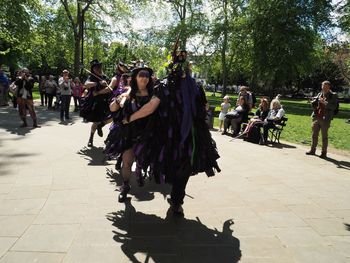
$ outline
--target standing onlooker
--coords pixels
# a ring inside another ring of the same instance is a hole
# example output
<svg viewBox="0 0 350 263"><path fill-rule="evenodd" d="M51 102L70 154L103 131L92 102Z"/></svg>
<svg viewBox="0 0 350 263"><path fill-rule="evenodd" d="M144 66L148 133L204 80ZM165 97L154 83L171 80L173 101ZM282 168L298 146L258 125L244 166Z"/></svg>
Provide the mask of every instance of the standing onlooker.
<svg viewBox="0 0 350 263"><path fill-rule="evenodd" d="M60 120L64 122L64 117L66 120L70 119L69 116L69 109L71 98L73 85L74 85L73 81L69 78L69 72L68 70L64 70L62 79L60 82L59 86L61 91L60 96L61 103L60 114Z"/></svg>
<svg viewBox="0 0 350 263"><path fill-rule="evenodd" d="M27 110L27 108L33 121L33 127L35 128L39 127L37 123L37 119L34 107L32 92L34 84L34 79L30 76L30 72L27 68L23 68L21 71L20 76L15 82L15 85L19 86L18 87L17 95L17 99L19 110L19 114L23 122L23 124L19 127L27 127L26 116Z"/></svg>
<svg viewBox="0 0 350 263"><path fill-rule="evenodd" d="M46 79L46 77L44 76L42 76L39 84L39 90L41 98L41 106L47 106L47 97L45 89Z"/></svg>
<svg viewBox="0 0 350 263"><path fill-rule="evenodd" d="M322 135L322 151L320 157L323 158L327 158L328 138L328 131L336 110L338 106L338 98L337 94L331 91L331 83L328 81L324 81L322 84L322 90L315 99L312 104L314 110L312 114L312 142L311 149L305 154L310 155L315 155L316 150L318 142L318 138L320 130Z"/></svg>
<svg viewBox="0 0 350 263"><path fill-rule="evenodd" d="M249 88L245 86L242 86L240 89L240 91L238 95L237 104L238 106L238 102L241 96L243 96L244 97L246 102L247 102L249 106L249 110L251 110L253 106L253 97L251 93L249 92Z"/></svg>
<svg viewBox="0 0 350 263"><path fill-rule="evenodd" d="M3 72L1 64L0 66L0 106L8 106L8 97L9 83L10 85L9 80L5 73Z"/></svg>
<svg viewBox="0 0 350 263"><path fill-rule="evenodd" d="M229 102L229 96L226 95L223 99L223 103L221 105L221 110L219 116L220 123L219 132L223 131L222 130L223 123L225 119L225 117L228 111L231 106L231 104Z"/></svg>
<svg viewBox="0 0 350 263"><path fill-rule="evenodd" d="M76 77L74 80L73 90L74 106L75 104L74 112L77 112L80 108L80 99L82 95L83 89L83 85L80 80L79 77Z"/></svg>
<svg viewBox="0 0 350 263"><path fill-rule="evenodd" d="M48 109L50 110L54 108L52 106L53 102L53 97L55 96L57 88L58 88L57 85L56 81L54 79L53 75L50 75L49 78L50 79L45 82L45 88L46 94L48 98Z"/></svg>

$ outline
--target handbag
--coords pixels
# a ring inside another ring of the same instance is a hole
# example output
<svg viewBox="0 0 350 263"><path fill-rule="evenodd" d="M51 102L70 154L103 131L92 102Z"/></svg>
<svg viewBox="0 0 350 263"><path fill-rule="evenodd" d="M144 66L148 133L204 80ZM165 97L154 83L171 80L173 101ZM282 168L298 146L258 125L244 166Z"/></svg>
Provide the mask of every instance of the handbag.
<svg viewBox="0 0 350 263"><path fill-rule="evenodd" d="M18 87L15 83L14 81L9 87L9 91L12 95L17 96L18 88Z"/></svg>

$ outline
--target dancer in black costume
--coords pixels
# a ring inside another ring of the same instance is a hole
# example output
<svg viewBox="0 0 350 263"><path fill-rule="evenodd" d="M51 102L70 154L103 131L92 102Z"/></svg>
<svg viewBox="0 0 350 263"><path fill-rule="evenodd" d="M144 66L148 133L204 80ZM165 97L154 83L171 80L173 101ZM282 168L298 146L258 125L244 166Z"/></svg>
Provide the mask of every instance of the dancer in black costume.
<svg viewBox="0 0 350 263"><path fill-rule="evenodd" d="M118 112L116 123L120 122L119 128L116 128L112 139L113 144L112 147L107 147L107 150L112 150L112 152L118 159L118 154L122 156L122 164L121 171L124 183L121 188L121 192L118 198L119 202L124 202L130 189L129 181L131 174L131 168L135 158L133 148L139 141L144 130L145 130L148 123L148 118L144 118L136 121L130 124L121 124L120 121L120 116L124 117L128 119L133 113L138 111L143 106L149 102L152 97L154 87L152 79L153 70L147 67L143 63L139 63L132 71L131 80L131 85L130 96L125 93L118 96L111 105L111 110ZM123 109L120 109L120 104L124 97L128 96L128 100L125 103ZM141 170L137 169L137 174Z"/></svg>
<svg viewBox="0 0 350 263"><path fill-rule="evenodd" d="M109 129L110 130L107 138L105 141L106 146L105 147L104 152L107 156L109 160L116 159L117 161L115 166L116 170L121 170L122 156L119 151L120 149L120 145L118 139L120 136L121 129L123 117L123 112L119 104L120 104L122 97L120 95L126 92L130 89L131 77L131 73L124 73L119 77L118 75L113 78L110 85L111 87L115 82L117 85L113 90L112 97L110 105L110 110L112 114L113 119L113 123L111 125ZM124 71L130 70L125 66Z"/></svg>
<svg viewBox="0 0 350 263"><path fill-rule="evenodd" d="M154 177L157 183L163 182L172 183L171 202L172 208L175 214L183 214L182 206L185 195L185 191L188 180L190 176L204 171L209 177L215 174L214 170L221 172L216 161L219 157L214 140L212 139L208 126L205 121L206 117L206 100L204 91L198 86L190 75L191 70L187 58L187 51L176 52L177 46L173 54L173 62L170 64L168 77L156 87L152 99L140 109L124 120L124 123L132 124L136 121L144 120L149 115L148 123L142 133L139 140L135 143L133 151L137 162L137 166L143 169L150 167L151 173ZM125 191L122 196L126 196Z"/></svg>
<svg viewBox="0 0 350 263"><path fill-rule="evenodd" d="M96 59L90 62L92 75L91 73L85 83L84 88L88 89L88 93L82 100L82 108L79 115L89 122L93 122L91 128L90 137L88 142L88 146L91 147L93 146L93 138L96 131L97 130L99 136L102 137L103 133L102 129L104 125L112 121L111 115L109 109L109 102L110 94L112 90L108 85L107 81L107 77L103 74L102 69L102 64Z"/></svg>

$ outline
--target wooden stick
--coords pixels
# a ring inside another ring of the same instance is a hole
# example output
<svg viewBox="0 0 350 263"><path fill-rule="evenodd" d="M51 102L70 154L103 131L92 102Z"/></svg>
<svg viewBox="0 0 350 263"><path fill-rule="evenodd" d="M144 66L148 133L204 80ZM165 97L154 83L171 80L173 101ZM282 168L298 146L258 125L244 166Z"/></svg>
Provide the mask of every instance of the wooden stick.
<svg viewBox="0 0 350 263"><path fill-rule="evenodd" d="M131 91L131 87L126 91L128 92L122 93L127 95L127 96L123 97L120 103L119 104L122 109L126 101L127 97L128 96L129 96L129 95Z"/></svg>

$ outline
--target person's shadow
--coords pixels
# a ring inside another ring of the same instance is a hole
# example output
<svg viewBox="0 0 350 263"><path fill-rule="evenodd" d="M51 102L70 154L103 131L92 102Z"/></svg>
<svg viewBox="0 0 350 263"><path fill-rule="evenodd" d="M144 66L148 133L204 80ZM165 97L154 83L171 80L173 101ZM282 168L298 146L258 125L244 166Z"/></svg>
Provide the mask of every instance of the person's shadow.
<svg viewBox="0 0 350 263"><path fill-rule="evenodd" d="M103 166L107 164L107 159L104 153L103 152L103 147L87 147L85 146L76 153L84 157L85 160L89 161L88 165L91 166Z"/></svg>
<svg viewBox="0 0 350 263"><path fill-rule="evenodd" d="M328 157L326 157L325 160L330 162L336 165L337 167L338 168L348 170L350 170L350 162L344 161L339 161L335 159Z"/></svg>
<svg viewBox="0 0 350 263"><path fill-rule="evenodd" d="M111 213L106 216L113 224L116 228L113 232L115 241L121 244L121 249L132 263L149 262L151 258L155 263L174 262L199 262L203 263L207 262L234 263L239 261L241 257L240 245L240 241L232 235L233 230L229 228L235 223L231 220L226 220L221 231L217 229L211 229L204 225L197 216L197 220L192 220L173 216L169 209L165 219L155 215L148 215L141 212L137 212L128 199L125 203L125 211L120 211Z"/></svg>
<svg viewBox="0 0 350 263"><path fill-rule="evenodd" d="M136 174L132 173L130 182L131 186L131 191L127 194L133 196L139 201L149 201L154 199L155 197L154 193L157 192L163 195L164 199L170 194L171 190L171 186L168 184L157 184L154 180L149 178L145 178L145 184L141 187L137 185L135 175ZM119 191L119 187L123 184L123 180L122 176L119 171L112 172L114 171L112 169L106 168L106 176L110 181L111 183L116 185L117 187L116 191Z"/></svg>

